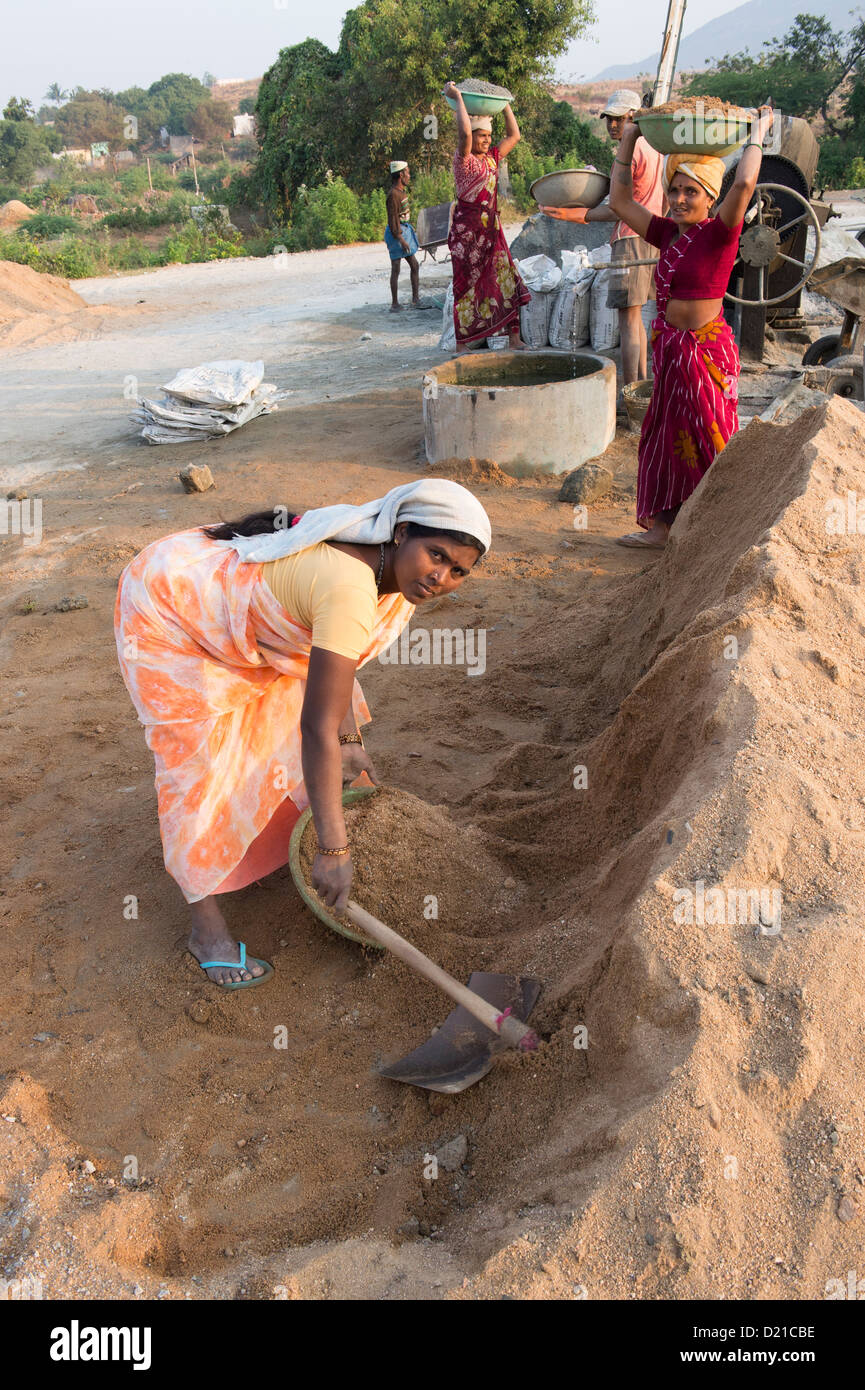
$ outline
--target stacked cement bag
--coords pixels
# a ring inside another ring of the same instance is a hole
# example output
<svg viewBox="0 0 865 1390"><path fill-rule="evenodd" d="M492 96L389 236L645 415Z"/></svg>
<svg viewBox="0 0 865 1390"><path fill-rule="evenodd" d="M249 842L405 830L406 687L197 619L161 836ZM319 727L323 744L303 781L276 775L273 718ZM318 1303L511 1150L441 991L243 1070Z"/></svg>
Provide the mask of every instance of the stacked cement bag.
<svg viewBox="0 0 865 1390"><path fill-rule="evenodd" d="M531 302L520 309L520 326L522 339L530 349L540 349L547 346L553 294L562 283L562 271L548 256L538 254L517 263L517 269L531 295Z"/></svg>
<svg viewBox="0 0 865 1390"><path fill-rule="evenodd" d="M609 268L611 257L611 246L607 244L592 250L589 254L589 260L597 271L591 289L590 322L591 347L596 351L608 351L618 346L620 338L619 332L618 311L607 307L607 303L610 280Z"/></svg>
<svg viewBox="0 0 865 1390"><path fill-rule="evenodd" d="M442 322L442 331L438 346L439 350L446 352L456 352L456 338L454 318L454 299L453 282L451 281L448 286L443 309Z"/></svg>
<svg viewBox="0 0 865 1390"><path fill-rule="evenodd" d="M548 338L550 346L564 350L574 350L588 343L590 336L590 308L591 288L596 272L589 262L588 251L584 246L573 251L564 249L562 253L562 285L554 299L551 308Z"/></svg>

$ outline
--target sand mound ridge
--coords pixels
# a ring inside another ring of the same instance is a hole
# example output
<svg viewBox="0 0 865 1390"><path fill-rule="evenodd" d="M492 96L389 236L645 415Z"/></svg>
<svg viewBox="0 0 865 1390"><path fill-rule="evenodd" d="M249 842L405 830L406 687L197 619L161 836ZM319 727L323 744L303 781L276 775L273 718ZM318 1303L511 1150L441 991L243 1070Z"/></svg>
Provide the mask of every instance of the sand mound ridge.
<svg viewBox="0 0 865 1390"><path fill-rule="evenodd" d="M0 260L0 326L36 314L62 315L86 308L86 301L71 288L68 281L60 277L35 271L30 267Z"/></svg>

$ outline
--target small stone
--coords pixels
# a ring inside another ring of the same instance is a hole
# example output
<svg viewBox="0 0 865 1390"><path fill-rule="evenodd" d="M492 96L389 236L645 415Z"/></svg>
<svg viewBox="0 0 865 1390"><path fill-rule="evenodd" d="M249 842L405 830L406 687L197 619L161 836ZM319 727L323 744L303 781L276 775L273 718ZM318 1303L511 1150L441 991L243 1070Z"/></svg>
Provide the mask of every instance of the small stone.
<svg viewBox="0 0 865 1390"><path fill-rule="evenodd" d="M788 669L780 661L774 661L772 667L773 673L777 679L782 680L789 679L790 673Z"/></svg>
<svg viewBox="0 0 865 1390"><path fill-rule="evenodd" d="M23 500L27 498L28 494L25 488L19 486L18 488L8 491L6 495L7 500Z"/></svg>
<svg viewBox="0 0 865 1390"><path fill-rule="evenodd" d="M840 1135L837 1131L833 1129L829 1134L829 1138L830 1142L833 1147L837 1146L840 1142Z"/></svg>
<svg viewBox="0 0 865 1390"><path fill-rule="evenodd" d="M613 481L613 473L608 469L596 463L584 463L567 474L562 482L557 500L574 503L587 503L603 497L610 491Z"/></svg>
<svg viewBox="0 0 865 1390"><path fill-rule="evenodd" d="M710 1101L707 1108L707 1116L712 1127L718 1130L721 1125L721 1112L718 1106L714 1101Z"/></svg>
<svg viewBox="0 0 865 1390"><path fill-rule="evenodd" d="M41 1032L33 1035L33 1040L37 1042L46 1042L53 1038L57 1038L58 1034L51 1032Z"/></svg>
<svg viewBox="0 0 865 1390"><path fill-rule="evenodd" d="M233 1257L234 1253L233 1249L230 1247L225 1247L222 1251L223 1257L229 1258Z"/></svg>
<svg viewBox="0 0 865 1390"><path fill-rule="evenodd" d="M203 493L215 486L214 480L211 471L207 465L191 465L180 471L179 478L186 493Z"/></svg>
<svg viewBox="0 0 865 1390"><path fill-rule="evenodd" d="M142 1286L137 1283L133 1286L132 1293L134 1297L139 1297L143 1292Z"/></svg>
<svg viewBox="0 0 865 1390"><path fill-rule="evenodd" d="M855 1219L858 1214L858 1209L855 1204L849 1196L845 1195L840 1200L837 1211L838 1218L841 1222L846 1223Z"/></svg>
<svg viewBox="0 0 865 1390"><path fill-rule="evenodd" d="M210 1003L202 999L196 999L187 1006L186 1012L189 1018L196 1023L203 1024L207 1022L211 1015L211 1007Z"/></svg>
<svg viewBox="0 0 865 1390"><path fill-rule="evenodd" d="M516 887L516 880L512 877L508 877L504 880L504 884L503 886L507 889L511 889Z"/></svg>
<svg viewBox="0 0 865 1390"><path fill-rule="evenodd" d="M465 1135L458 1135L436 1152L436 1158L440 1167L447 1172L455 1172L461 1167L466 1158L468 1150L468 1142Z"/></svg>
<svg viewBox="0 0 865 1390"><path fill-rule="evenodd" d="M629 1202L624 1209L625 1218L628 1222L632 1223L636 1222L636 1210L634 1202Z"/></svg>
<svg viewBox="0 0 865 1390"><path fill-rule="evenodd" d="M96 1170L95 1165L89 1159L82 1162L81 1167L82 1172L88 1175L92 1175Z"/></svg>
<svg viewBox="0 0 865 1390"><path fill-rule="evenodd" d="M105 731L105 727L98 723L95 727L95 732L102 735Z"/></svg>
<svg viewBox="0 0 865 1390"><path fill-rule="evenodd" d="M54 611L61 612L67 612L88 608L88 599L84 596L73 597L65 596L54 605Z"/></svg>
<svg viewBox="0 0 865 1390"><path fill-rule="evenodd" d="M398 1233L410 1238L416 1237L420 1231L420 1224L417 1216L412 1216L398 1228Z"/></svg>
<svg viewBox="0 0 865 1390"><path fill-rule="evenodd" d="M656 1241L655 1235L650 1232L645 1232L645 1243L651 1247L655 1245Z"/></svg>
<svg viewBox="0 0 865 1390"><path fill-rule="evenodd" d="M369 341L372 337L372 333L366 332L360 335L360 341Z"/></svg>

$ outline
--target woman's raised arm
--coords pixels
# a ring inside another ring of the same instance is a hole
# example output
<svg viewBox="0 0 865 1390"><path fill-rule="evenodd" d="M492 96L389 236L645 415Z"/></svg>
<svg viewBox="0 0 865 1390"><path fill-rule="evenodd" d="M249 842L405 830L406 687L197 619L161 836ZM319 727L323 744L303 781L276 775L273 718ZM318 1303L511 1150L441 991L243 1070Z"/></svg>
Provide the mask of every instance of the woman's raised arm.
<svg viewBox="0 0 865 1390"><path fill-rule="evenodd" d="M466 158L471 152L472 144L472 132L470 118L461 93L453 81L449 81L443 91L443 95L457 101L456 114L458 134L458 151L462 158Z"/></svg>
<svg viewBox="0 0 865 1390"><path fill-rule="evenodd" d="M741 224L758 180L762 161L762 143L774 120L774 111L769 105L759 107L758 119L737 164L734 180L718 210L718 216L730 230Z"/></svg>
<svg viewBox="0 0 865 1390"><path fill-rule="evenodd" d="M636 141L640 133L638 124L628 120L625 124L623 135L612 167L609 205L615 214L640 236L645 238L653 213L633 199L632 160Z"/></svg>
<svg viewBox="0 0 865 1390"><path fill-rule="evenodd" d="M506 128L505 136L499 145L499 159L505 159L521 138L519 127L510 104L506 104L503 111Z"/></svg>

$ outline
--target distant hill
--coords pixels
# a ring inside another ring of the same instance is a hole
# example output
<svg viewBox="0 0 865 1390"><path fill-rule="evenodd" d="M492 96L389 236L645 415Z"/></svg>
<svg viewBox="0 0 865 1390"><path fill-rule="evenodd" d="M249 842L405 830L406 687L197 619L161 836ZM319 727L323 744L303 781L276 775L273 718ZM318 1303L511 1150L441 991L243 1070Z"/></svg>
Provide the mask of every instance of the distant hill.
<svg viewBox="0 0 865 1390"><path fill-rule="evenodd" d="M834 28L847 31L856 20L849 14L856 4L856 0L751 0L745 4L731 10L683 37L680 43L677 65L677 71L694 71L704 69L726 54L739 52L747 48L755 56L766 41L781 37L791 26L798 13L818 14L827 18ZM656 74L660 54L660 50L637 61L610 66L599 73L592 81L623 80L647 73Z"/></svg>
<svg viewBox="0 0 865 1390"><path fill-rule="evenodd" d="M256 98L262 78L258 77L252 79L216 80L211 89L211 96L215 100L227 103L235 113L238 109L241 101L249 97Z"/></svg>

